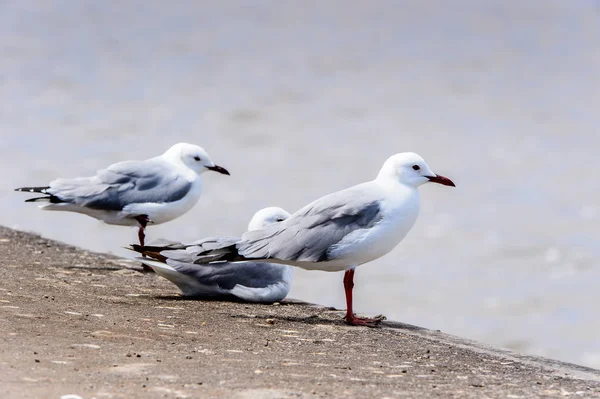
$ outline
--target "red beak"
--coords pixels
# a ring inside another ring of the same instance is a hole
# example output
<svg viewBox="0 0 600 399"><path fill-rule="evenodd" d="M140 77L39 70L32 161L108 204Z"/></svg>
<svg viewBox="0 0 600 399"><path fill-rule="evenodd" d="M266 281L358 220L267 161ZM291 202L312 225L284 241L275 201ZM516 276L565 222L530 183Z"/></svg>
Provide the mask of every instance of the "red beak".
<svg viewBox="0 0 600 399"><path fill-rule="evenodd" d="M425 176L432 182L433 182L447 186L449 186L456 187L453 181L446 177L440 175L437 175L433 176Z"/></svg>

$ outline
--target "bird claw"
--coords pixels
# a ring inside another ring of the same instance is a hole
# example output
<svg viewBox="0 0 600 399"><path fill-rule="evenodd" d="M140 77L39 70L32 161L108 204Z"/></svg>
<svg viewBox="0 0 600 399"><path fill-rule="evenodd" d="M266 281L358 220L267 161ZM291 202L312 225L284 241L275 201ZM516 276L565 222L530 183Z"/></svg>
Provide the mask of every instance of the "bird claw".
<svg viewBox="0 0 600 399"><path fill-rule="evenodd" d="M362 318L356 317L353 313L350 317L348 314L345 318L346 324L356 326L364 326L373 328L378 327L380 323L387 318L383 315L378 315L373 318Z"/></svg>

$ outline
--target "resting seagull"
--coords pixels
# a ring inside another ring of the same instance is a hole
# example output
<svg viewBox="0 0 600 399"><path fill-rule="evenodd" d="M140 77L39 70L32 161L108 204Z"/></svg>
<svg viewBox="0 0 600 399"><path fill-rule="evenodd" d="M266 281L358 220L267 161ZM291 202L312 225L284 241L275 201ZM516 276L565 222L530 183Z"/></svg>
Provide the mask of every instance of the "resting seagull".
<svg viewBox="0 0 600 399"><path fill-rule="evenodd" d="M192 144L180 143L174 145L162 155L142 161L127 161L116 163L100 171L94 176L69 179L59 178L42 187L18 187L15 191L44 194L44 196L29 199L24 202L46 202L39 207L44 210L55 210L82 213L100 220L108 224L130 226L139 226L138 234L140 245L144 244L146 227L148 223L158 224L170 221L186 213L198 202L202 189L201 173L210 170L229 175L227 170L213 163L203 148Z"/></svg>
<svg viewBox="0 0 600 399"><path fill-rule="evenodd" d="M184 296L203 298L221 299L236 298L247 302L268 303L276 302L285 298L289 292L294 268L286 265L260 262L245 262L233 263L223 262L199 265L194 263L198 253L225 248L236 243L240 239L235 237L213 237L200 240L189 245L173 242L164 242L150 243L146 246L132 245L132 249L154 259L140 258L146 264L153 268L155 272L175 284L181 291ZM285 210L275 207L270 207L257 211L248 225L248 231L258 230L275 223L281 222L291 216Z"/></svg>
<svg viewBox="0 0 600 399"><path fill-rule="evenodd" d="M327 195L307 205L282 222L268 226L262 229L245 233L238 242L231 246L198 254L196 262L229 261L264 261L287 264L309 270L336 271L345 271L344 280L347 308L345 318L346 324L355 325L374 326L381 320L356 317L353 312L352 294L355 268L381 257L389 252L405 237L416 221L419 211L419 196L418 187L430 181L448 186L456 186L450 179L434 173L420 156L414 153L399 153L387 159L376 178L372 181Z"/></svg>

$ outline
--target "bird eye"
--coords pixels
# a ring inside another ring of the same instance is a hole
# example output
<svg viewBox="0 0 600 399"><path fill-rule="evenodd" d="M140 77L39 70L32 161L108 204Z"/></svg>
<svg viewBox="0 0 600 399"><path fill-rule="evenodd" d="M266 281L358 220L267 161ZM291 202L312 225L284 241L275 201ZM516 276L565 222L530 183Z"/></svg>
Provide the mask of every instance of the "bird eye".
<svg viewBox="0 0 600 399"><path fill-rule="evenodd" d="M200 161L202 159L198 156L194 156L194 158L196 161Z"/></svg>
<svg viewBox="0 0 600 399"><path fill-rule="evenodd" d="M286 220L283 218L277 218L276 221L279 222Z"/></svg>
<svg viewBox="0 0 600 399"><path fill-rule="evenodd" d="M420 170L420 167L417 165L413 165L412 168L416 171Z"/></svg>

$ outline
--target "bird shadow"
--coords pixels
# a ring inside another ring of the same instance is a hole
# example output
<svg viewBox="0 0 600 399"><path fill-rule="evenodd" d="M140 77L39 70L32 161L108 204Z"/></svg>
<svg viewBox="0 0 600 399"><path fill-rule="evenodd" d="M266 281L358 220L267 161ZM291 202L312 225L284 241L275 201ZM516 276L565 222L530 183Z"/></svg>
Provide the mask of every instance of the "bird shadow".
<svg viewBox="0 0 600 399"><path fill-rule="evenodd" d="M293 300L291 301L285 299L280 302L268 303L257 303L249 302L234 296L202 297L204 296L186 296L175 294L169 294L165 295L154 295L151 297L158 300L177 301L206 302L222 302L242 304L250 306L254 306L269 307L274 306L274 303L278 304L278 306L290 306L299 304L301 302Z"/></svg>
<svg viewBox="0 0 600 399"><path fill-rule="evenodd" d="M372 329L378 329L385 328L397 330L422 331L428 330L425 328L421 327L399 322L392 322L383 320L372 326L351 326L346 323L343 317L338 318L338 319L324 318L317 314L303 317L297 316L287 316L275 315L255 317L255 318L279 320L284 321L301 323L311 325L330 325L334 326L359 327L364 327ZM237 317L244 317L244 315L236 316Z"/></svg>
<svg viewBox="0 0 600 399"><path fill-rule="evenodd" d="M336 318L324 317L320 314L324 312L343 312L344 310L331 307L324 307L294 299L286 299L278 304L285 307L296 306L309 306L314 308L314 312L306 316L300 316L284 315L273 313L258 315L243 314L237 311L223 314L232 318L243 319L262 320L267 321L267 319L275 321L298 323L310 325L315 325L348 326L342 317ZM151 298L170 301L219 302L242 304L254 307L267 307L272 308L273 304L250 303L242 300L236 297L226 298L210 298L175 295L155 295L147 298ZM385 328L397 330L420 331L429 331L426 328L396 321L381 320L376 326L370 328L378 329Z"/></svg>
<svg viewBox="0 0 600 399"><path fill-rule="evenodd" d="M222 302L244 304L255 306L272 306L272 304L250 303L234 296L213 297L191 296L184 296L175 294L173 295L155 295L151 297L158 300L177 301L204 302Z"/></svg>

